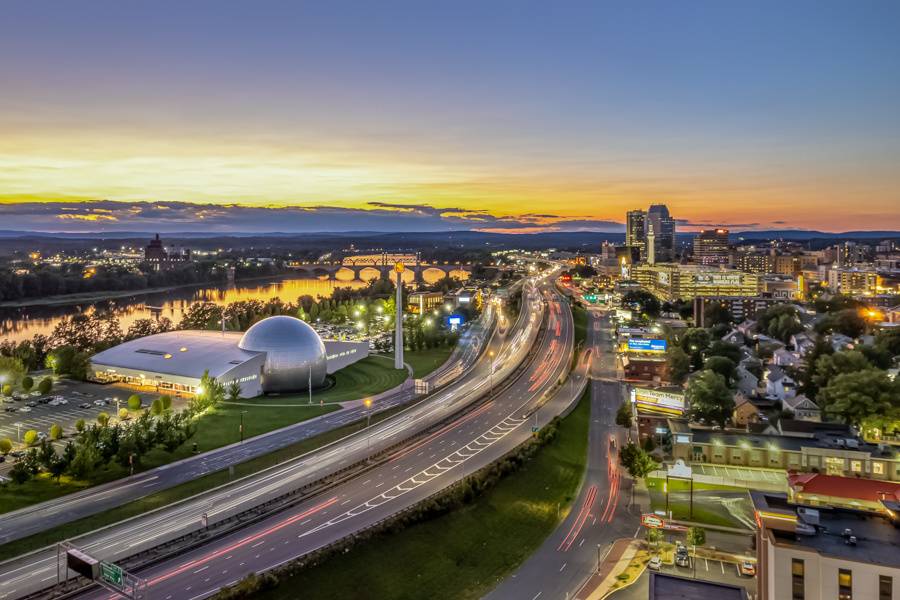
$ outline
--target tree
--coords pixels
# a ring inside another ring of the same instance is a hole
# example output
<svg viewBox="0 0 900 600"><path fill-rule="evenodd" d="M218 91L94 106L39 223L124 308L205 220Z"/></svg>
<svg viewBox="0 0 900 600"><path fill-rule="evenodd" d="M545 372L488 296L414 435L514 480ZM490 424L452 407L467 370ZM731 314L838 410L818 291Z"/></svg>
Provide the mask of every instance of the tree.
<svg viewBox="0 0 900 600"><path fill-rule="evenodd" d="M900 329L896 328L885 330L879 333L876 339L876 345L879 347L884 349L893 356L896 356L900 355Z"/></svg>
<svg viewBox="0 0 900 600"><path fill-rule="evenodd" d="M865 355L858 351L850 350L841 352L826 354L819 357L809 370L812 371L811 380L817 390L827 387L832 379L838 375L867 369L871 366Z"/></svg>
<svg viewBox="0 0 900 600"><path fill-rule="evenodd" d="M657 317L661 309L661 304L657 298L645 290L632 290L623 295L622 300L622 305L638 311L650 317Z"/></svg>
<svg viewBox="0 0 900 600"><path fill-rule="evenodd" d="M7 396L8 397L12 395L13 391L13 386L10 384L4 384L0 390L1 391L3 396Z"/></svg>
<svg viewBox="0 0 900 600"><path fill-rule="evenodd" d="M646 539L649 544L654 545L658 544L662 539L663 535L661 530L657 528L646 528Z"/></svg>
<svg viewBox="0 0 900 600"><path fill-rule="evenodd" d="M625 428L632 428L633 422L631 407L629 402L625 400L619 407L616 414L616 424Z"/></svg>
<svg viewBox="0 0 900 600"><path fill-rule="evenodd" d="M711 370L704 370L691 380L686 391L686 396L690 404L691 417L720 425L724 427L734 410L733 393L723 376Z"/></svg>
<svg viewBox="0 0 900 600"><path fill-rule="evenodd" d="M22 388L26 393L31 391L34 385L34 381L32 377L28 376L22 377L21 384L20 384Z"/></svg>
<svg viewBox="0 0 900 600"><path fill-rule="evenodd" d="M22 361L18 358L7 356L0 356L0 378L3 383L13 386L18 385L21 380L26 376L26 369Z"/></svg>
<svg viewBox="0 0 900 600"><path fill-rule="evenodd" d="M238 402L241 398L241 387L237 380L232 380L229 384L227 388L227 393L229 401L234 402Z"/></svg>
<svg viewBox="0 0 900 600"><path fill-rule="evenodd" d="M65 345L57 348L50 353L47 358L47 366L53 369L54 373L58 375L66 374L75 379L82 380L86 380L90 364L90 356L87 352L81 351L75 347L70 345Z"/></svg>
<svg viewBox="0 0 900 600"><path fill-rule="evenodd" d="M84 431L86 424L85 419L81 418L79 418L75 423L75 429L80 433Z"/></svg>
<svg viewBox="0 0 900 600"><path fill-rule="evenodd" d="M47 469L51 476L56 479L58 485L59 485L61 477L69 466L65 459L54 454L54 458L50 462Z"/></svg>
<svg viewBox="0 0 900 600"><path fill-rule="evenodd" d="M163 411L167 411L171 408L172 400L171 396L164 394L159 399L162 405Z"/></svg>
<svg viewBox="0 0 900 600"><path fill-rule="evenodd" d="M711 303L706 309L704 313L704 321L707 327L712 327L718 325L727 325L733 322L733 316L726 306L719 303Z"/></svg>
<svg viewBox="0 0 900 600"><path fill-rule="evenodd" d="M736 364L729 358L722 356L711 356L706 359L704 366L705 369L710 370L724 377L726 382L730 385L734 382L736 375Z"/></svg>
<svg viewBox="0 0 900 600"><path fill-rule="evenodd" d="M160 398L156 398L151 404L150 411L154 416L160 416L164 412L163 405Z"/></svg>
<svg viewBox="0 0 900 600"><path fill-rule="evenodd" d="M794 306L787 304L778 304L770 307L758 316L757 324L760 331L766 335L786 343L793 334L800 333L804 329L797 310Z"/></svg>
<svg viewBox="0 0 900 600"><path fill-rule="evenodd" d="M740 363L743 356L741 349L738 345L727 342L720 339L712 342L706 352L706 357L717 356L724 357L730 359L733 363L738 364Z"/></svg>
<svg viewBox="0 0 900 600"><path fill-rule="evenodd" d="M23 443L27 446L31 446L37 442L38 436L38 432L32 429L25 432L23 439Z"/></svg>
<svg viewBox="0 0 900 600"><path fill-rule="evenodd" d="M706 329L700 328L692 328L687 330L681 339L680 344L683 350L691 357L691 361L694 368L700 368L702 364L702 359L703 353L709 345L711 340L710 334Z"/></svg>
<svg viewBox="0 0 900 600"><path fill-rule="evenodd" d="M695 547L702 546L706 543L706 534L704 528L692 526L687 530L687 543Z"/></svg>
<svg viewBox="0 0 900 600"><path fill-rule="evenodd" d="M191 402L191 410L193 414L198 414L209 408L218 405L225 397L225 386L215 378L210 376L207 369L201 378L198 392Z"/></svg>
<svg viewBox="0 0 900 600"><path fill-rule="evenodd" d="M33 476L26 467L24 461L18 461L13 466L9 473L10 477L15 484L21 485L28 481Z"/></svg>
<svg viewBox="0 0 900 600"><path fill-rule="evenodd" d="M623 447L620 453L620 462L626 469L631 477L638 479L643 479L650 473L659 467L658 463L645 451L633 442L630 442Z"/></svg>
<svg viewBox="0 0 900 600"><path fill-rule="evenodd" d="M128 398L127 403L130 410L136 411L140 409L142 405L141 397L135 393Z"/></svg>
<svg viewBox="0 0 900 600"><path fill-rule="evenodd" d="M820 405L826 414L840 419L845 422L867 429L877 429L882 432L895 431L900 427L900 381L892 381L886 372L878 369L869 368L863 370L840 374L834 377L825 388L821 389L818 398Z"/></svg>
<svg viewBox="0 0 900 600"><path fill-rule="evenodd" d="M691 366L691 360L687 353L679 346L674 346L669 348L667 355L667 360L669 379L674 383L681 384L690 372Z"/></svg>
<svg viewBox="0 0 900 600"><path fill-rule="evenodd" d="M819 333L839 333L855 339L862 335L866 329L866 322L856 309L847 309L836 312L828 313L815 327Z"/></svg>
<svg viewBox="0 0 900 600"><path fill-rule="evenodd" d="M48 376L41 379L38 385L38 391L43 395L49 394L52 390L53 386L53 378Z"/></svg>
<svg viewBox="0 0 900 600"><path fill-rule="evenodd" d="M49 433L50 439L54 440L58 440L62 438L63 432L62 427L58 424L53 424L50 428Z"/></svg>
<svg viewBox="0 0 900 600"><path fill-rule="evenodd" d="M5 455L9 454L13 447L13 442L9 437L0 439L0 454Z"/></svg>
<svg viewBox="0 0 900 600"><path fill-rule="evenodd" d="M96 420L100 427L105 427L109 424L110 415L106 412L101 412L97 415Z"/></svg>
<svg viewBox="0 0 900 600"><path fill-rule="evenodd" d="M127 408L123 407L121 408L120 408L118 412L118 416L119 420L127 420L129 417L129 412Z"/></svg>

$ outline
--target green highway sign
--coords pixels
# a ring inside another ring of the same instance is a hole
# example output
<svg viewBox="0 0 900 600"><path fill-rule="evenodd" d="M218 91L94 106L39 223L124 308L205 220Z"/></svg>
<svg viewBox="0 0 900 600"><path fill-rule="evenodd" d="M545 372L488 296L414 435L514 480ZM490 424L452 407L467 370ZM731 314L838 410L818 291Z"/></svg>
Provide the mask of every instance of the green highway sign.
<svg viewBox="0 0 900 600"><path fill-rule="evenodd" d="M121 567L114 564L102 562L100 566L100 578L106 582L118 586L122 586L124 582L124 573Z"/></svg>

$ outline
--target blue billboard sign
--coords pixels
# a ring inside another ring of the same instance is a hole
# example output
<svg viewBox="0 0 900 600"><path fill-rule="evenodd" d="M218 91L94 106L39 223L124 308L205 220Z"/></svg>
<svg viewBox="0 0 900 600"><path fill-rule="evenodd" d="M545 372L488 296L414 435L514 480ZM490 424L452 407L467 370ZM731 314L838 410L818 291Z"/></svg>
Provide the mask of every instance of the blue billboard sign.
<svg viewBox="0 0 900 600"><path fill-rule="evenodd" d="M645 352L665 352L667 349L667 343L665 339L628 338L628 351Z"/></svg>

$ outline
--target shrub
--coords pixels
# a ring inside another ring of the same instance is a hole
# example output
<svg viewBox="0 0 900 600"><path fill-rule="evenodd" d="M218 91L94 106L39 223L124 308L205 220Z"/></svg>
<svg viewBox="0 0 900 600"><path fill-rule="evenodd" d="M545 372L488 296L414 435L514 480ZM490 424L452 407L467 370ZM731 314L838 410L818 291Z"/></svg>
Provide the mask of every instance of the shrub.
<svg viewBox="0 0 900 600"><path fill-rule="evenodd" d="M12 450L13 444L10 438L2 438L0 441L0 454L6 455Z"/></svg>
<svg viewBox="0 0 900 600"><path fill-rule="evenodd" d="M23 442L28 446L35 444L38 438L38 432L35 430L29 430L24 433Z"/></svg>
<svg viewBox="0 0 900 600"><path fill-rule="evenodd" d="M78 432L82 432L85 429L86 425L85 419L81 418L75 422L75 428Z"/></svg>
<svg viewBox="0 0 900 600"><path fill-rule="evenodd" d="M4 384L0 390L1 392L2 390L2 395L7 396L11 396L13 392L13 388L11 384Z"/></svg>
<svg viewBox="0 0 900 600"><path fill-rule="evenodd" d="M127 403L129 409L135 411L140 409L142 404L140 396L136 394L129 396Z"/></svg>
<svg viewBox="0 0 900 600"><path fill-rule="evenodd" d="M33 378L29 376L24 376L21 382L22 389L26 392L30 392L34 385L34 381Z"/></svg>
<svg viewBox="0 0 900 600"><path fill-rule="evenodd" d="M107 426L110 418L109 414L105 412L102 412L97 415L96 419L98 424L102 427Z"/></svg>
<svg viewBox="0 0 900 600"><path fill-rule="evenodd" d="M162 395L159 399L161 403L163 411L170 410L172 404L172 400L171 396L167 395Z"/></svg>
<svg viewBox="0 0 900 600"><path fill-rule="evenodd" d="M48 376L43 378L38 385L38 391L42 394L46 395L52 390L53 386L53 382L52 378Z"/></svg>
<svg viewBox="0 0 900 600"><path fill-rule="evenodd" d="M49 435L52 440L58 440L62 438L63 432L62 427L58 424L53 424L49 431Z"/></svg>
<svg viewBox="0 0 900 600"><path fill-rule="evenodd" d="M163 405L161 400L158 398L151 403L150 412L155 416L160 416L163 412Z"/></svg>
<svg viewBox="0 0 900 600"><path fill-rule="evenodd" d="M119 409L118 414L118 418L121 420L127 420L129 417L129 410L123 407Z"/></svg>

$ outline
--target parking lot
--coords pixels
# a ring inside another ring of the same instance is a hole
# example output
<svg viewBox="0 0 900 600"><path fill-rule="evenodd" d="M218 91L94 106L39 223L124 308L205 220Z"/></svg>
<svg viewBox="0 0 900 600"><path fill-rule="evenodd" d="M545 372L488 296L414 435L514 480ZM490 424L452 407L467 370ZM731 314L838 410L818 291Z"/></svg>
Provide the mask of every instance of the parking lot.
<svg viewBox="0 0 900 600"><path fill-rule="evenodd" d="M784 484L786 480L785 471L778 469L750 468L746 467L693 462L691 466L695 474L706 475L750 483L755 482L774 484Z"/></svg>
<svg viewBox="0 0 900 600"><path fill-rule="evenodd" d="M15 444L28 429L48 433L52 425L59 424L63 429L65 435L71 435L78 420L92 421L103 411L115 417L117 411L116 398L120 407L126 407L128 397L137 392L144 406L149 406L161 393L139 391L120 385L103 385L85 382L78 382L61 379L55 382L53 390L47 396L37 395L10 402L5 402L0 411L0 438L10 438ZM41 398L62 397L67 403L54 406L40 401ZM173 408L177 410L183 407L187 400L173 397ZM0 472L9 468L11 460L0 465Z"/></svg>
<svg viewBox="0 0 900 600"><path fill-rule="evenodd" d="M741 575L737 564L718 560L700 558L688 566L680 567L673 564L663 563L658 572L689 578L744 587L748 593L748 598L752 599L756 598L756 577ZM647 569L634 584L609 596L610 600L646 600L649 596L649 575L651 571Z"/></svg>

